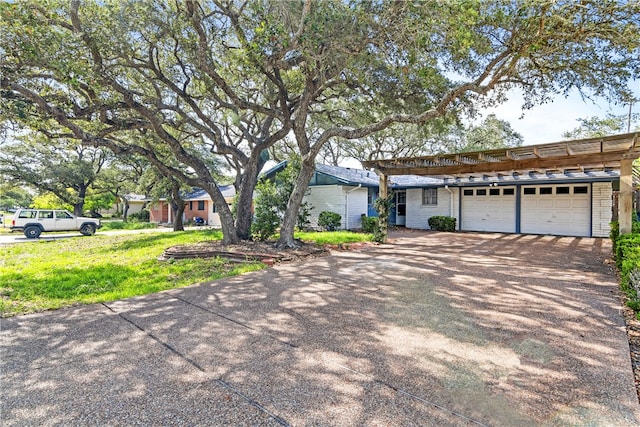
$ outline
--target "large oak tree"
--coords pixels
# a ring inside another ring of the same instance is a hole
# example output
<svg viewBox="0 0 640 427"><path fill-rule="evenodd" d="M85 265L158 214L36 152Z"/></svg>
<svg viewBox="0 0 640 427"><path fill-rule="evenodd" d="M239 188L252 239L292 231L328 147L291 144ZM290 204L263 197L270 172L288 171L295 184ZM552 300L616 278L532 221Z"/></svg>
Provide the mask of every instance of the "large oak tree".
<svg viewBox="0 0 640 427"><path fill-rule="evenodd" d="M326 143L334 138L359 139L399 123L421 125L472 105L500 102L507 91L517 86L525 91L525 108L576 88L586 93L620 100L628 97L627 82L640 74L639 43L640 4L636 2L570 1L461 2L329 1L270 2L266 1L124 1L82 2L77 1L25 2L1 5L3 38L0 47L6 54L2 67L3 102L10 103L11 118L37 130L37 117L55 120L60 130L91 145L108 147L117 152L134 152L148 158L156 167L190 185L202 186L219 206L226 241L247 238L250 198L265 150L291 132L302 163L281 230L281 245L291 246L298 209L315 166L316 157ZM201 157L206 152L225 157L237 171L240 203L238 219L235 223L216 185L215 178ZM124 133L154 133L153 143L135 143L135 138L121 138Z"/></svg>

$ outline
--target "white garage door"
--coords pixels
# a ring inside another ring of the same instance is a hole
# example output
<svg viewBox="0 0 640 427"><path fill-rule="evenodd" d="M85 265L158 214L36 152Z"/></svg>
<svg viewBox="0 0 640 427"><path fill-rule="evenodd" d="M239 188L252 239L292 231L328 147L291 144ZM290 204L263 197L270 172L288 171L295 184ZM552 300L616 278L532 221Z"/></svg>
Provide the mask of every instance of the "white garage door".
<svg viewBox="0 0 640 427"><path fill-rule="evenodd" d="M516 232L516 202L515 187L482 187L484 188L462 189L462 214L461 229L469 231Z"/></svg>
<svg viewBox="0 0 640 427"><path fill-rule="evenodd" d="M590 236L590 186L586 184L576 184L572 185L522 186L521 217L521 233L544 234L572 236Z"/></svg>

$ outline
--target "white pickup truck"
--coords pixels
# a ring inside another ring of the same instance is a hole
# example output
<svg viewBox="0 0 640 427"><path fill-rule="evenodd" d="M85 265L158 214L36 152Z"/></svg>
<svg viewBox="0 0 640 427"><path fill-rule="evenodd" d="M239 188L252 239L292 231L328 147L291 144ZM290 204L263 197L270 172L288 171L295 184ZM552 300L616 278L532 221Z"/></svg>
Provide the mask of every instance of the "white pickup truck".
<svg viewBox="0 0 640 427"><path fill-rule="evenodd" d="M13 231L23 231L27 238L38 238L42 232L59 231L71 231L76 230L86 236L94 235L97 229L101 227L100 219L84 217L76 217L66 210L44 209L19 209L14 213L11 229Z"/></svg>

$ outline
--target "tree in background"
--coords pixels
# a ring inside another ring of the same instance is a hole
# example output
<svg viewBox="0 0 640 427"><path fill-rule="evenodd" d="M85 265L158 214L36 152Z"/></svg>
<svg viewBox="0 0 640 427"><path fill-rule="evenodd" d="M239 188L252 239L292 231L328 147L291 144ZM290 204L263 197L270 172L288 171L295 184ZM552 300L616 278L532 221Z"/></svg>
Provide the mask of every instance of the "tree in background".
<svg viewBox="0 0 640 427"><path fill-rule="evenodd" d="M572 130L563 132L562 137L569 140L608 136L613 134L626 133L628 128L632 131L640 130L640 114L637 113L628 115L615 115L610 113L603 117L594 116L578 119L580 125Z"/></svg>
<svg viewBox="0 0 640 427"><path fill-rule="evenodd" d="M46 3L31 1L0 4L0 47L4 54L1 84L10 119L43 132L41 121L88 145L109 148L118 154L135 153L144 156L165 175L205 189L219 207L226 243L248 237L246 204L240 203L235 222L202 155L206 153L224 157L241 166L241 197L250 197L265 150L291 132L296 153L301 157L301 169L289 199L280 234L280 246L296 246L293 236L299 209L320 151L335 137L355 141L399 123L422 125L450 114L457 115L481 105L494 105L504 100L505 93L514 88L524 89L526 108L576 88L584 93L616 99L628 99L627 82L640 73L639 38L640 2L491 2L304 1L300 2L164 2L108 1L96 3L53 1ZM139 142L138 136L154 134L154 141ZM238 132L225 132L226 124Z"/></svg>
<svg viewBox="0 0 640 427"><path fill-rule="evenodd" d="M32 201L32 195L25 188L9 183L4 183L0 182L0 211L8 211L8 210L20 207L27 207L31 205Z"/></svg>
<svg viewBox="0 0 640 427"><path fill-rule="evenodd" d="M89 190L97 178L110 156L103 150L83 146L74 140L60 139L54 142L47 138L32 133L26 136L13 138L1 144L2 148L0 155L0 173L18 184L26 185L36 189L43 194L52 193L65 204L70 205L75 215L82 215L86 198Z"/></svg>

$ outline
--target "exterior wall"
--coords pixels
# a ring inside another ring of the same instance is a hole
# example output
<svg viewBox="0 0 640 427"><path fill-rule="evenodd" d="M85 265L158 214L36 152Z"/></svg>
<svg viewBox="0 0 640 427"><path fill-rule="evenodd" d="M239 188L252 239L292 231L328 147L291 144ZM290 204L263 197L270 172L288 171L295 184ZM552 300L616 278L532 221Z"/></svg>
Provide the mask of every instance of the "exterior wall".
<svg viewBox="0 0 640 427"><path fill-rule="evenodd" d="M111 208L107 209L100 209L100 213L104 215L112 215L120 211L121 213L124 208L124 203L120 202L114 204ZM146 202L137 200L135 201L129 201L129 207L128 214L139 213L143 208Z"/></svg>
<svg viewBox="0 0 640 427"><path fill-rule="evenodd" d="M459 227L458 208L457 210L458 200L458 188L438 188L437 195L439 203L435 206L426 206L422 205L422 188L412 188L407 190L407 204L406 227L418 229L429 229L428 220L430 217L440 215L451 216L457 218L457 227ZM448 192L452 189L452 193Z"/></svg>
<svg viewBox="0 0 640 427"><path fill-rule="evenodd" d="M364 187L341 187L347 192L345 195L347 199L346 215L343 215L343 225L345 228L350 230L363 228L362 227L361 215L367 215L367 205L368 189Z"/></svg>
<svg viewBox="0 0 640 427"><path fill-rule="evenodd" d="M609 182L595 182L592 186L592 237L608 237L610 232L610 223L612 219L612 184Z"/></svg>
<svg viewBox="0 0 640 427"><path fill-rule="evenodd" d="M150 222L167 223L169 222L168 213L168 203L161 201L160 202L154 203L149 207L150 213Z"/></svg>
<svg viewBox="0 0 640 427"><path fill-rule="evenodd" d="M221 224L220 217L215 208L215 204L213 202L209 202L208 205L208 217L207 224L210 226L217 228L221 228Z"/></svg>
<svg viewBox="0 0 640 427"><path fill-rule="evenodd" d="M310 218L310 225L313 229L319 227L318 222L319 214L324 211L328 211L338 213L341 217L341 229L357 229L362 228L361 215L367 213L367 203L368 189L364 187L360 187L333 185L328 185L324 186L313 186L309 187L309 193L305 196L304 201L310 203L312 206Z"/></svg>
<svg viewBox="0 0 640 427"><path fill-rule="evenodd" d="M324 211L329 211L337 213L342 216L342 221L341 228L344 228L345 224L345 215L346 201L343 189L343 186L329 185L324 186L315 186L309 187L309 193L304 197L304 201L310 203L312 206L310 218L310 226L314 228L318 227L318 218L320 213Z"/></svg>
<svg viewBox="0 0 640 427"><path fill-rule="evenodd" d="M210 208L211 201L207 200L203 200L204 204L202 211L198 209L199 200L194 200L192 201L186 201L183 219L186 222L192 221L196 217L200 217L204 219L207 224L210 217L208 215Z"/></svg>

